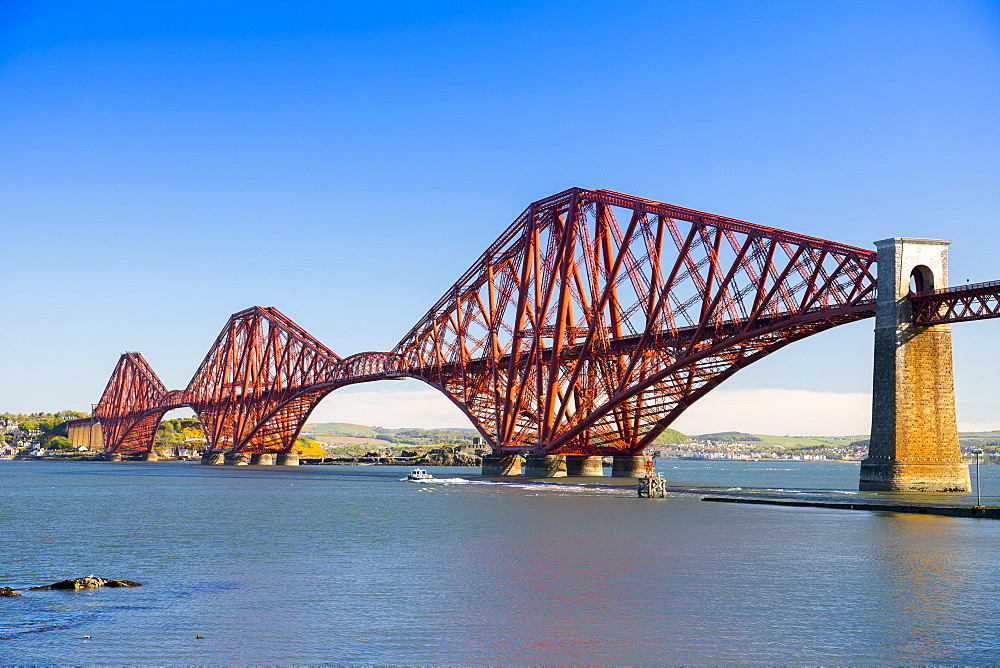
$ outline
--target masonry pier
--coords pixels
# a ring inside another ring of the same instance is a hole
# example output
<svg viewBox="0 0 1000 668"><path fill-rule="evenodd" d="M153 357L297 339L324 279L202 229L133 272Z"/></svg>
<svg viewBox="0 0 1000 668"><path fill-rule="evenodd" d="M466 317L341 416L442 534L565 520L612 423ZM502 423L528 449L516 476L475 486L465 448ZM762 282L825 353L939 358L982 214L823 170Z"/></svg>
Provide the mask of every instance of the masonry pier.
<svg viewBox="0 0 1000 668"><path fill-rule="evenodd" d="M947 287L947 241L922 239L894 238L876 242L878 253L878 292L876 308L872 428L868 456L861 464L859 489L865 491L932 492L969 492L971 488L968 466L961 460L956 421L950 325L914 326L908 293Z"/></svg>
<svg viewBox="0 0 1000 668"><path fill-rule="evenodd" d="M612 472L612 477L620 477L643 478L647 477L647 468L652 460L651 457L643 455L613 455Z"/></svg>
<svg viewBox="0 0 1000 668"><path fill-rule="evenodd" d="M566 455L566 472L567 476L603 476L603 457L596 455Z"/></svg>
<svg viewBox="0 0 1000 668"><path fill-rule="evenodd" d="M484 456L482 460L482 476L519 476L523 473L524 457L518 454L508 455L498 455L494 454Z"/></svg>
<svg viewBox="0 0 1000 668"><path fill-rule="evenodd" d="M567 474L566 456L562 455L526 455L523 476L528 477L546 478L551 477L565 477Z"/></svg>
<svg viewBox="0 0 1000 668"><path fill-rule="evenodd" d="M299 466L299 455L294 453L252 453L239 452L235 453L231 452L205 452L201 459L201 465L233 465L238 466L251 465L272 466L276 464L288 466Z"/></svg>
<svg viewBox="0 0 1000 668"><path fill-rule="evenodd" d="M239 452L227 452L224 457L224 461L226 465L246 466L250 464L251 456L249 453Z"/></svg>
<svg viewBox="0 0 1000 668"><path fill-rule="evenodd" d="M602 455L553 455L531 454L526 455L512 454L505 455L491 454L483 457L482 475L491 477L506 476L519 476L535 478L576 477L605 477ZM652 459L644 455L617 455L612 458L612 477L643 478L647 476Z"/></svg>
<svg viewBox="0 0 1000 668"><path fill-rule="evenodd" d="M285 466L299 466L299 455L295 453L278 453L277 458L277 464Z"/></svg>
<svg viewBox="0 0 1000 668"><path fill-rule="evenodd" d="M209 451L204 453L201 459L201 465L214 465L216 466L225 464L225 454L222 452L213 452Z"/></svg>

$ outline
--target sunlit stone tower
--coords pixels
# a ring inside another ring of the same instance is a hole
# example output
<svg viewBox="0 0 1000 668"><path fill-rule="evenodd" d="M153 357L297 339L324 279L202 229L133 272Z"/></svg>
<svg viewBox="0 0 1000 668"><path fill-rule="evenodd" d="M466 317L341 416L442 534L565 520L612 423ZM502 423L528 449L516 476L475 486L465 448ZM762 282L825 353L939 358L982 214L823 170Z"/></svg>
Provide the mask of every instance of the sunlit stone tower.
<svg viewBox="0 0 1000 668"><path fill-rule="evenodd" d="M957 434L950 325L913 326L908 292L947 287L947 241L922 239L894 238L876 242L878 257L878 290L875 333L872 430L868 458L861 463L860 490L889 491L966 492L971 488L968 468L961 459Z"/></svg>

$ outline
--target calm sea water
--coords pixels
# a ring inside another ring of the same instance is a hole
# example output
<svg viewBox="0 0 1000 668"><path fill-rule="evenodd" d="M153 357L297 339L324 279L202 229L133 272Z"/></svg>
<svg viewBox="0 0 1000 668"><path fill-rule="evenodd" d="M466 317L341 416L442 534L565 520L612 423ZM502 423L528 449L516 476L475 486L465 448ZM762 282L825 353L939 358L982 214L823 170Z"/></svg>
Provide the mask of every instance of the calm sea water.
<svg viewBox="0 0 1000 668"><path fill-rule="evenodd" d="M142 581L142 588L28 592L20 598L0 599L0 663L103 664L800 664L804 663L993 664L1000 662L1000 568L1000 521L849 511L704 503L697 494L677 494L665 500L638 500L632 490L471 483L417 484L399 482L406 469L387 467L213 468L183 463L100 463L0 462L0 585L26 587L89 574ZM738 488L749 494L849 496L857 485L857 464L764 462L660 462L662 474L681 485ZM992 506L1000 489L1000 467L983 466L983 491ZM431 469L437 477L460 478L472 469Z"/></svg>

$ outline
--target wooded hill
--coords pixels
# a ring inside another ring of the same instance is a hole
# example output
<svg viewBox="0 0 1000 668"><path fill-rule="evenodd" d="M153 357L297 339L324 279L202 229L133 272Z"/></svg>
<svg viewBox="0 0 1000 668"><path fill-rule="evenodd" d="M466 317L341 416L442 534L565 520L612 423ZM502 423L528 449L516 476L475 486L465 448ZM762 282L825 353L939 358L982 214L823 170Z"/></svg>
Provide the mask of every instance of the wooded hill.
<svg viewBox="0 0 1000 668"><path fill-rule="evenodd" d="M444 444L471 444L473 437L478 436L478 432L472 429L451 428L431 429L405 428L391 429L344 423L318 423L316 424L307 424L303 430L303 435L311 437L322 436L337 436L361 438L374 438L391 443L418 446L426 446Z"/></svg>
<svg viewBox="0 0 1000 668"><path fill-rule="evenodd" d="M6 443L16 447L24 447L33 442L37 442L44 448L48 450L72 450L73 446L68 436L66 421L79 418L88 417L87 413L66 410L53 413L39 412L29 414L11 413L0 413L0 418L15 421L18 425L19 433L6 433L0 434L0 443ZM42 432L39 434L29 434L34 431Z"/></svg>

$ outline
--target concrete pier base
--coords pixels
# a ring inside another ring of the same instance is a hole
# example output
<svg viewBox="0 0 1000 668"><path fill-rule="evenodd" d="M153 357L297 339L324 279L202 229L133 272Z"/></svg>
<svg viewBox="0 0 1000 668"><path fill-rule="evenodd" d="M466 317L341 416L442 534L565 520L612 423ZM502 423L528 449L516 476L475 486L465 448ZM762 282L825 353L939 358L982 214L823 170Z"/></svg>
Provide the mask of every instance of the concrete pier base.
<svg viewBox="0 0 1000 668"><path fill-rule="evenodd" d="M104 453L104 459L108 461L117 462L122 462L122 455L118 453Z"/></svg>
<svg viewBox="0 0 1000 668"><path fill-rule="evenodd" d="M513 455L488 455L483 457L482 470L482 476L518 476L522 474L524 463L524 456L515 454Z"/></svg>
<svg viewBox="0 0 1000 668"><path fill-rule="evenodd" d="M647 462L651 461L650 457L643 455L613 455L612 473L612 477L647 478Z"/></svg>
<svg viewBox="0 0 1000 668"><path fill-rule="evenodd" d="M566 455L566 472L567 476L604 476L603 467L603 457L599 456L573 455Z"/></svg>
<svg viewBox="0 0 1000 668"><path fill-rule="evenodd" d="M253 465L275 465L275 455L271 453L260 453L251 455L250 464Z"/></svg>
<svg viewBox="0 0 1000 668"><path fill-rule="evenodd" d="M151 451L144 454L142 458L143 461L154 462L158 461L158 457L155 451Z"/></svg>
<svg viewBox="0 0 1000 668"><path fill-rule="evenodd" d="M221 452L207 452L202 455L201 462L202 465L210 465L217 466L225 464L225 454Z"/></svg>
<svg viewBox="0 0 1000 668"><path fill-rule="evenodd" d="M551 477L565 477L567 473L566 457L561 455L526 455L523 475L526 477L546 478Z"/></svg>
<svg viewBox="0 0 1000 668"><path fill-rule="evenodd" d="M277 465L290 466L299 466L299 455L295 453L279 453L277 456Z"/></svg>

